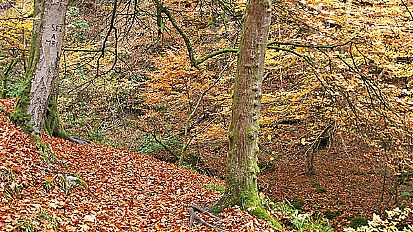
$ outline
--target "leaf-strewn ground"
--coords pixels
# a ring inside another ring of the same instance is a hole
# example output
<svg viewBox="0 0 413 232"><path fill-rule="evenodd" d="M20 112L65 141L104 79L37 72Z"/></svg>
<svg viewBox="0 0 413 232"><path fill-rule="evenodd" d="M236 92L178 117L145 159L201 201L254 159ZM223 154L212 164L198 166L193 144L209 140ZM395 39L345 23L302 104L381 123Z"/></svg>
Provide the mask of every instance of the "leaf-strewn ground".
<svg viewBox="0 0 413 232"><path fill-rule="evenodd" d="M98 145L93 146L79 145L60 139L44 137L44 143L50 144L57 158L49 157L51 161L48 165L40 155L34 140L9 121L6 116L0 113L0 179L0 227L2 231L10 231L19 227L32 227L36 230L49 231L56 228L61 231L189 231L189 205L210 204L220 198L220 193L206 188L205 185L223 185L223 182L153 158L126 150L106 147ZM257 219L236 208L232 208L220 214L222 228L231 231L267 231L271 230L266 222ZM66 195L62 179L78 176L87 183L86 187L75 185ZM11 112L15 102L10 100L0 100L0 106ZM211 229L198 225L192 231L207 231Z"/></svg>

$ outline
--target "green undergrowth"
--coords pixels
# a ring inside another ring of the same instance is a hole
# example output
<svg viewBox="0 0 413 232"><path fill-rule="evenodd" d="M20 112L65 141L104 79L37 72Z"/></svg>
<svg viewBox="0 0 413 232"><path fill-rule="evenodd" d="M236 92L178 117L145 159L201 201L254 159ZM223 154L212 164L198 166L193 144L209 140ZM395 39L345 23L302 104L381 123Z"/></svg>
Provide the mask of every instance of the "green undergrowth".
<svg viewBox="0 0 413 232"><path fill-rule="evenodd" d="M42 182L42 186L45 191L48 192L56 185L60 186L62 188L66 195L70 194L75 186L87 187L86 182L80 178L78 174L70 171L67 164L61 161L57 156L50 145L42 141L40 136L34 135L36 142L36 147L38 148L39 154L46 163L51 166L56 165L60 167L63 167L63 171L59 173L53 178L44 178Z"/></svg>
<svg viewBox="0 0 413 232"><path fill-rule="evenodd" d="M58 224L52 213L47 209L41 212L24 219L20 219L19 218L17 226L11 231L37 232L35 231L59 231Z"/></svg>
<svg viewBox="0 0 413 232"><path fill-rule="evenodd" d="M350 227L354 229L358 229L356 228L363 226L367 226L368 224L368 219L363 217L355 217L351 219Z"/></svg>
<svg viewBox="0 0 413 232"><path fill-rule="evenodd" d="M407 207L402 209L400 208L396 208L392 210L386 212L387 216L383 219L381 216L374 214L371 220L364 218L359 217L353 218L352 222L349 228L344 229L345 232L364 232L383 231L402 232L413 231L413 226L412 222L413 214L413 210Z"/></svg>
<svg viewBox="0 0 413 232"><path fill-rule="evenodd" d="M322 217L321 214L311 213L300 210L294 207L292 203L286 199L285 201L281 202L277 202L267 197L263 197L261 200L264 208L268 210L269 214L278 220L283 226L283 228L290 230L302 232L306 231L311 232L329 232L333 230L327 220Z"/></svg>
<svg viewBox="0 0 413 232"><path fill-rule="evenodd" d="M20 182L11 169L8 169L4 167L0 167L0 195L7 198L14 198L18 197L21 193L21 189L25 187L26 184L24 182Z"/></svg>
<svg viewBox="0 0 413 232"><path fill-rule="evenodd" d="M248 213L268 222L272 224L275 229L286 231L311 232L332 232L333 230L329 222L327 216L326 218L322 212L315 212L313 213L304 211L296 208L295 206L302 207L304 203L302 200L293 200L293 201L286 199L283 201L279 201L271 199L261 192L259 195L259 203L253 207L249 207L246 209ZM223 193L226 189L221 186L213 184L206 184L204 188ZM218 213L223 210L221 205L223 200L222 198L220 201L210 207L211 212Z"/></svg>
<svg viewBox="0 0 413 232"><path fill-rule="evenodd" d="M16 228L15 227L15 231L20 231L31 232L35 232L35 230L33 226L33 223L32 222L28 220L23 220L25 221L19 221L19 222Z"/></svg>
<svg viewBox="0 0 413 232"><path fill-rule="evenodd" d="M38 219L46 221L47 225L47 228L52 230L53 231L58 231L58 225L55 219L51 216L50 212L46 211L43 212L38 214L37 217Z"/></svg>

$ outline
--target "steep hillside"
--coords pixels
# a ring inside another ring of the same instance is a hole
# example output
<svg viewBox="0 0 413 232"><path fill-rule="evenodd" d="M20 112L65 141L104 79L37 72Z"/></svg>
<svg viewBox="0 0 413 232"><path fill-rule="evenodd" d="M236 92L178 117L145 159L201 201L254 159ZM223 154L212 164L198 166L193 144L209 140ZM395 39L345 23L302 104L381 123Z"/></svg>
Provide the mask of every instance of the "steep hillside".
<svg viewBox="0 0 413 232"><path fill-rule="evenodd" d="M117 149L97 145L91 146L79 145L60 139L43 137L43 142L50 145L49 150L39 154L35 141L8 120L4 115L0 113L0 174L0 227L2 231L23 230L31 227L36 231L50 231L56 228L60 231L180 231L189 231L190 216L189 211L191 205L203 206L219 199L220 193L210 189L223 184L223 182L153 158L122 149ZM268 224L232 207L220 215L221 219L208 220L220 224L222 228L231 231L253 230L260 231L270 231ZM0 100L0 106L10 111L14 104L14 100ZM212 229L198 225L191 231L207 231Z"/></svg>

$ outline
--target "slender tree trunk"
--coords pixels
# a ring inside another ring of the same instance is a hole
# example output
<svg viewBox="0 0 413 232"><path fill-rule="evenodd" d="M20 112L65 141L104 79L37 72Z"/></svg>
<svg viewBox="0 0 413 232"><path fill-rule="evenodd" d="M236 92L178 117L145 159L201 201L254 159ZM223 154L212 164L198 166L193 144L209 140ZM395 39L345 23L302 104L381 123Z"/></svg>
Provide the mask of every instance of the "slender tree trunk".
<svg viewBox="0 0 413 232"><path fill-rule="evenodd" d="M270 220L279 226L266 212L263 208L259 198L257 184L257 175L259 171L257 163L259 125L258 121L260 112L262 90L262 84L264 68L265 52L271 18L271 0L250 0L247 10L241 40L234 86L232 116L231 124L229 130L229 150L227 159L226 180L227 187L223 197L213 208L219 211L231 205L237 205L253 213L262 218Z"/></svg>
<svg viewBox="0 0 413 232"><path fill-rule="evenodd" d="M11 115L11 119L17 124L22 126L28 130L32 130L28 124L28 120L30 119L30 115L28 113L28 108L30 100L30 94L31 84L33 77L35 73L35 69L40 57L41 37L40 30L41 28L44 10L44 0L35 0L34 3L33 19L34 17L33 25L33 29L31 35L29 58L25 75L25 79L23 84L23 88L18 97L17 102L14 113Z"/></svg>
<svg viewBox="0 0 413 232"><path fill-rule="evenodd" d="M28 125L36 133L40 133L45 123L46 113L49 118L46 120L48 124L46 128L50 132L56 130L50 127L51 125L61 127L57 114L56 99L50 104L51 97L54 93L57 97L57 91L58 71L64 34L64 28L66 12L68 0L35 0L34 14L35 20L31 42L29 64L26 74L25 86L20 96L14 113L12 119L21 124Z"/></svg>
<svg viewBox="0 0 413 232"><path fill-rule="evenodd" d="M10 73L13 68L17 63L17 60L13 60L12 63L11 61L7 67L4 67L3 74L2 87L2 91L0 97L1 98L6 98L8 93L8 84Z"/></svg>

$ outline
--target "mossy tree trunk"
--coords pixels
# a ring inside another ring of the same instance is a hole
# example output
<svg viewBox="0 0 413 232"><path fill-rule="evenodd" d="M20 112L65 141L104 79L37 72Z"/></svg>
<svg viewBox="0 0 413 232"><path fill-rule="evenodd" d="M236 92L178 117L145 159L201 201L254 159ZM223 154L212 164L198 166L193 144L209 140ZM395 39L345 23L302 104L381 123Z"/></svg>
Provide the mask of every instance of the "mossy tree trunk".
<svg viewBox="0 0 413 232"><path fill-rule="evenodd" d="M34 17L33 25L33 29L31 35L29 58L25 75L25 79L23 85L23 87L18 97L17 102L14 113L11 115L11 119L16 123L23 126L27 129L30 129L28 122L30 116L28 113L28 108L30 100L30 95L31 83L35 72L36 64L38 63L40 55L41 39L40 29L42 25L42 20L44 12L44 0L35 0L34 2L33 19Z"/></svg>
<svg viewBox="0 0 413 232"><path fill-rule="evenodd" d="M232 118L229 130L229 148L226 168L226 182L227 186L224 195L217 204L213 205L213 209L219 211L229 206L236 205L262 218L272 221L278 225L266 212L263 208L259 198L257 183L257 175L259 171L257 163L259 125L258 121L260 112L265 54L266 46L271 18L271 4L270 0L250 0L247 9L245 17L243 32L241 36L237 67L234 86L232 113Z"/></svg>
<svg viewBox="0 0 413 232"><path fill-rule="evenodd" d="M55 91L52 95L50 99L48 108L45 119L44 126L49 135L66 139L71 139L69 135L65 131L60 119L58 112L57 103L57 97L58 99L57 91Z"/></svg>
<svg viewBox="0 0 413 232"><path fill-rule="evenodd" d="M36 133L40 133L45 125L50 134L55 131L60 131L63 133L53 133L56 135L64 133L60 124L60 120L58 119L56 102L57 94L58 71L64 34L65 19L68 1L66 0L36 0L34 4L34 16L35 20L32 35L30 50L29 64L26 73L24 88L19 97L12 119L16 122L25 126Z"/></svg>

